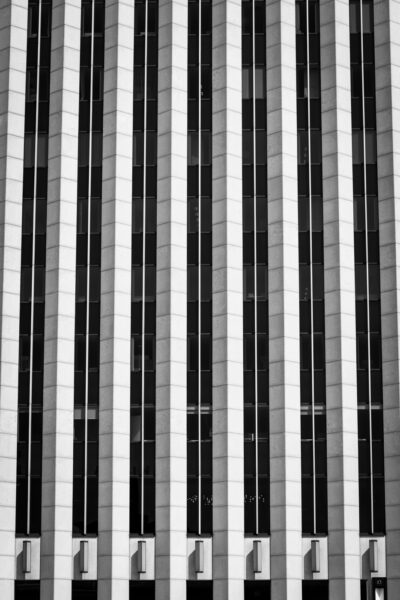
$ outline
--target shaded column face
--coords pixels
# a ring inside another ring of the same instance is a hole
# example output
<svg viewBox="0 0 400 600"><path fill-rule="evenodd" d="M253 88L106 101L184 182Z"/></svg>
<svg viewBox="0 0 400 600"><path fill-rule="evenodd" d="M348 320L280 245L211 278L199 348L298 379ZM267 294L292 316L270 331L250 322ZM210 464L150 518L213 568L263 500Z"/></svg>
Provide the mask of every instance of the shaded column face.
<svg viewBox="0 0 400 600"><path fill-rule="evenodd" d="M187 368L187 533L200 535L212 533L212 323L212 154L211 150L212 134L212 91L211 87L212 59L212 3L207 0L191 0L188 6L188 118L187 167Z"/></svg>
<svg viewBox="0 0 400 600"><path fill-rule="evenodd" d="M49 116L50 55L51 41L51 0L31 1L28 6L27 57L26 72L25 123L24 167L23 182L20 314L20 348L18 398L18 446L16 512L16 532L25 535L40 534L41 530L42 421L43 397L45 273L46 265L47 175Z"/></svg>
<svg viewBox="0 0 400 600"><path fill-rule="evenodd" d="M75 382L74 405L74 473L73 496L73 533L82 535L98 533L98 438L99 378L100 314L101 228L103 105L104 43L104 0L85 0L81 6L81 37L79 123L76 260L75 334Z"/></svg>
<svg viewBox="0 0 400 600"><path fill-rule="evenodd" d="M130 534L155 534L155 403L156 353L155 349L156 317L157 173L158 47L158 2L151 1L135 2L134 24L135 28L134 45L133 160L132 183L132 272L131 351L131 461L130 484Z"/></svg>
<svg viewBox="0 0 400 600"><path fill-rule="evenodd" d="M376 138L374 34L373 3L368 0L350 1L350 38L353 160L355 275L356 299L357 373L359 475L360 534L382 534L385 530L385 503L384 480L381 327L378 195Z"/></svg>
<svg viewBox="0 0 400 600"><path fill-rule="evenodd" d="M323 211L322 182L320 51L319 0L297 0L296 6L297 137L298 191L300 326L301 429L302 451L302 534L323 534L327 532L327 472L326 447L325 339Z"/></svg>
<svg viewBox="0 0 400 600"><path fill-rule="evenodd" d="M268 233L267 161L266 100L266 26L265 1L244 0L242 4L242 165L243 283L243 358L244 436L244 503L245 511L244 519L245 534L269 534L269 494L269 367L268 344Z"/></svg>

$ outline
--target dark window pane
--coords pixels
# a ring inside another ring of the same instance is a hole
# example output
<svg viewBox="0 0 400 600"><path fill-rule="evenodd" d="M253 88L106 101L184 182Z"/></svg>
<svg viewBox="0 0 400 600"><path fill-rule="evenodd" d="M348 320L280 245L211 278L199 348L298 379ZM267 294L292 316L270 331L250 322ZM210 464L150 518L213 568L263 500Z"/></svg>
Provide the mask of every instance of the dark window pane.
<svg viewBox="0 0 400 600"><path fill-rule="evenodd" d="M255 480L254 478L245 477L244 482L244 502L245 524L245 533L255 533L256 529L256 521L255 523L256 510Z"/></svg>
<svg viewBox="0 0 400 600"><path fill-rule="evenodd" d="M359 481L359 497L360 519L360 534L366 534L371 533L371 494L370 479L361 477Z"/></svg>
<svg viewBox="0 0 400 600"><path fill-rule="evenodd" d="M311 477L302 477L302 528L303 534L308 534L313 533L314 529L314 523L313 519L314 513L313 490L313 481Z"/></svg>
<svg viewBox="0 0 400 600"><path fill-rule="evenodd" d="M33 581L15 580L15 600L40 600L40 581Z"/></svg>
<svg viewBox="0 0 400 600"><path fill-rule="evenodd" d="M198 486L198 482L197 478L189 477L187 481L187 529L188 533L198 533L198 507L199 497Z"/></svg>

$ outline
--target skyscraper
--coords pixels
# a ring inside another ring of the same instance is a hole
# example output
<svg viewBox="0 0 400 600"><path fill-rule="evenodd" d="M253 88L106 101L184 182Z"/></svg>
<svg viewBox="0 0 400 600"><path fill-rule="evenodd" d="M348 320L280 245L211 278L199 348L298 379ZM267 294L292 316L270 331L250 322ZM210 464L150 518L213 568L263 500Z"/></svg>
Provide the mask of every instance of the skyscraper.
<svg viewBox="0 0 400 600"><path fill-rule="evenodd" d="M400 3L394 0L3 0L0 7L0 201L0 321L0 596L6 600L129 600L254 600L397 600L400 595L400 396L399 392L400 238Z"/></svg>

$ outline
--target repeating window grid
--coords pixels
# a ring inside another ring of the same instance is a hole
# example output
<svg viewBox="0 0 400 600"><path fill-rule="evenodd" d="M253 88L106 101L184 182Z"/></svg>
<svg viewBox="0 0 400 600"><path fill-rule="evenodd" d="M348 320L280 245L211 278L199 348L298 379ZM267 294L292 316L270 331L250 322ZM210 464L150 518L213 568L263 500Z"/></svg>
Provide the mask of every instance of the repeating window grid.
<svg viewBox="0 0 400 600"><path fill-rule="evenodd" d="M377 201L376 145L374 61L373 5L372 1L354 0L350 4L350 34L352 85L353 170L354 183L356 288L356 307L358 394L359 482L360 486L360 530L362 534L369 533L375 534L384 532L383 439L381 361L380 292L379 269L379 231ZM363 385L366 371L367 386ZM365 423L367 414L368 428Z"/></svg>
<svg viewBox="0 0 400 600"><path fill-rule="evenodd" d="M211 221L211 209L209 181L211 174L208 170L211 164L211 128L210 109L211 91L208 81L211 71L211 3L207 0L194 0L189 3L188 49L188 109L189 113L188 126L188 357L188 470L188 509L187 532L199 535L212 533L211 451L211 319L211 238L209 233ZM195 248L192 238L197 238ZM192 311L197 308L197 315Z"/></svg>
<svg viewBox="0 0 400 600"><path fill-rule="evenodd" d="M319 1L299 0L296 4L297 55L298 81L297 85L298 107L299 216L300 301L301 380L302 427L302 496L303 532L314 535L326 532L326 451L322 450L326 442L326 427L317 433L320 437L323 432L323 439L317 440L316 424L319 414L325 412L324 317L323 284L323 259L321 145L320 103L319 10ZM309 458L307 450L311 445L311 473L304 460ZM308 422L311 422L311 440L305 439L308 432ZM310 480L312 489L312 503L309 502L309 486ZM321 449L317 457L317 445ZM321 465L321 457L325 458ZM310 508L312 517L310 522Z"/></svg>
<svg viewBox="0 0 400 600"><path fill-rule="evenodd" d="M268 440L268 392L267 375L268 367L267 336L267 300L268 278L267 253L266 140L265 104L266 92L266 81L265 2L244 0L242 4L243 24L242 39L243 101L243 237L244 287L244 403L245 493L245 530L247 534L264 534L269 532L269 496L268 483L269 463Z"/></svg>
<svg viewBox="0 0 400 600"><path fill-rule="evenodd" d="M104 59L104 0L89 0L81 4L81 58L78 168L77 239L75 355L74 461L74 494L73 527L74 533L85 535L97 533L98 479L98 438L99 362L100 288L101 211L103 79Z"/></svg>
<svg viewBox="0 0 400 600"><path fill-rule="evenodd" d="M21 272L21 292L19 394L17 477L18 482L17 493L16 532L29 535L40 533L41 509L41 477L43 370L44 351L43 347L46 231L47 189L48 104L49 100L50 48L51 22L51 1L47 0L29 1L28 12L28 45L25 117L24 183Z"/></svg>
<svg viewBox="0 0 400 600"><path fill-rule="evenodd" d="M135 3L134 94L133 196L132 292L131 413L131 469L130 532L139 535L154 534L154 502L155 442L154 377L155 351L154 347L155 323L155 288L156 204L154 183L156 179L156 129L157 84L156 79L157 55L157 17L158 3L150 0Z"/></svg>

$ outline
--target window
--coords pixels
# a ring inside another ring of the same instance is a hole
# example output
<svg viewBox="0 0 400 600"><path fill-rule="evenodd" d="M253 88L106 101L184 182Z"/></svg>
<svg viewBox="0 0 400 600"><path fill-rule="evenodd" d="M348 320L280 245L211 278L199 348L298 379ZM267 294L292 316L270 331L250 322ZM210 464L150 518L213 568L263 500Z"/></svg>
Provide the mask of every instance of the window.
<svg viewBox="0 0 400 600"><path fill-rule="evenodd" d="M155 600L155 581L129 581L129 596L130 600Z"/></svg>
<svg viewBox="0 0 400 600"><path fill-rule="evenodd" d="M270 581L256 580L258 581L244 581L244 600L270 600Z"/></svg>
<svg viewBox="0 0 400 600"><path fill-rule="evenodd" d="M297 27L297 84L298 128L298 202L299 248L300 342L300 367L302 418L301 436L302 440L302 526L303 534L325 533L327 528L326 471L326 425L322 427L318 434L313 426L312 414L324 409L325 399L325 367L324 298L322 165L319 44L319 15L319 4L308 0L296 3Z"/></svg>
<svg viewBox="0 0 400 600"><path fill-rule="evenodd" d="M97 600L97 581L72 581L72 600Z"/></svg>
<svg viewBox="0 0 400 600"><path fill-rule="evenodd" d="M268 397L265 392L268 388L268 312L267 303L268 283L267 196L266 181L267 148L266 137L266 94L265 7L261 2L255 5L255 27L253 32L252 4L243 3L242 56L242 70L243 128L242 132L243 154L243 275L244 385L244 424L245 532L249 534L269 533L269 454Z"/></svg>
<svg viewBox="0 0 400 600"><path fill-rule="evenodd" d="M131 467L130 492L130 532L138 535L153 534L155 527L155 491L154 484L155 462L155 413L154 408L155 392L156 252L157 243L156 232L157 211L156 194L157 138L157 34L157 4L149 1L146 8L141 2L135 4L134 71L134 87L133 160L132 235L131 346ZM154 582L149 582L151 590L146 582L138 582L138 587L132 582L130 595L146 598L154 596ZM147 47L147 64L144 64L144 51Z"/></svg>
<svg viewBox="0 0 400 600"><path fill-rule="evenodd" d="M329 585L328 581L318 580L303 580L302 585L302 600L329 600Z"/></svg>
<svg viewBox="0 0 400 600"><path fill-rule="evenodd" d="M207 600L212 600L213 596L213 581L194 581L187 581L187 589L186 594L187 600L203 600L207 597Z"/></svg>
<svg viewBox="0 0 400 600"><path fill-rule="evenodd" d="M15 600L40 600L40 581L31 581L15 580Z"/></svg>

